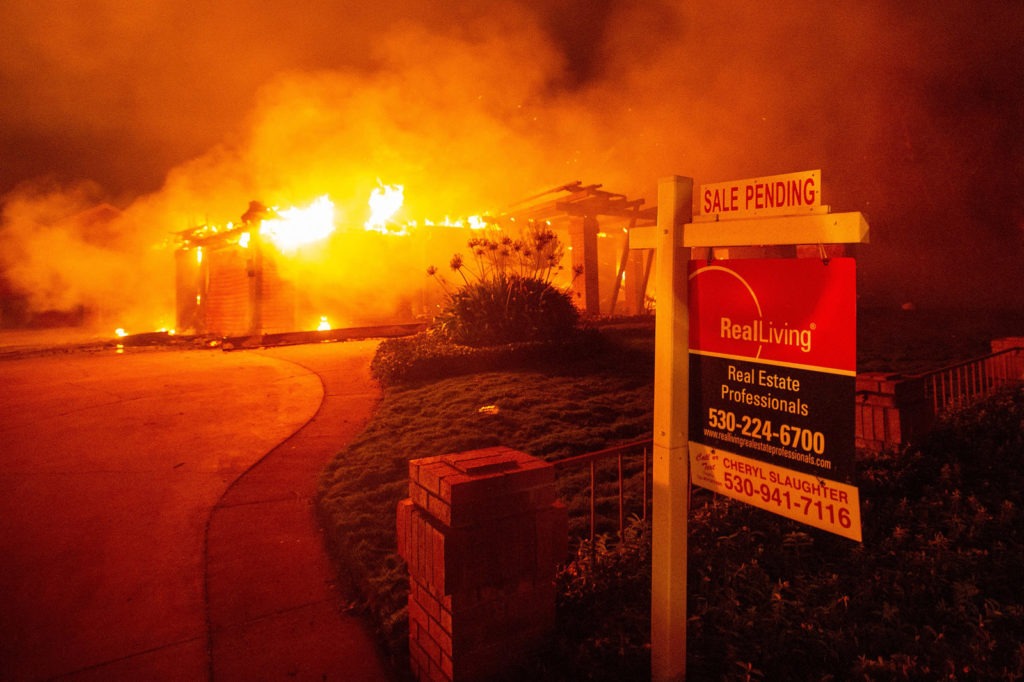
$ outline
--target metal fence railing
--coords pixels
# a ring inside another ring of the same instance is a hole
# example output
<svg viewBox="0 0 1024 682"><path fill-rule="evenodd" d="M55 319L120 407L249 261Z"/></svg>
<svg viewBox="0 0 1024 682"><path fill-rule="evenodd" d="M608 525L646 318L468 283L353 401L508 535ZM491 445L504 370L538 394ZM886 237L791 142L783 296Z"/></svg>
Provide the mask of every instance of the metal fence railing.
<svg viewBox="0 0 1024 682"><path fill-rule="evenodd" d="M966 361L917 375L912 378L922 381L926 400L930 403L933 413L937 415L965 407L1012 383L1024 380L1024 348L1010 348L987 356Z"/></svg>
<svg viewBox="0 0 1024 682"><path fill-rule="evenodd" d="M588 524L588 536L592 547L597 532L596 527L599 479L601 468L605 469L604 478L610 477L615 480L614 488L617 499L617 526L620 537L625 526L628 503L626 492L626 480L624 463L626 459L642 458L641 471L631 473L634 479L638 472L642 481L639 492L640 503L632 505L639 508L635 512L641 519L646 519L650 500L649 477L649 464L652 448L652 439L648 438L622 444L597 451L558 460L552 463L559 477L581 469L587 469L589 482L587 486L589 495ZM612 459L616 467L611 471L607 472Z"/></svg>

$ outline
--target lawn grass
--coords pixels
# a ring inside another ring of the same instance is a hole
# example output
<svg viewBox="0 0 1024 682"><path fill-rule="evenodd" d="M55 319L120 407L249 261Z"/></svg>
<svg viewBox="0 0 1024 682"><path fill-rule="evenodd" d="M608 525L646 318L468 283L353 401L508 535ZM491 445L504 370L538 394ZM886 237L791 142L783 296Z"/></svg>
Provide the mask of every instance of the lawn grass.
<svg viewBox="0 0 1024 682"><path fill-rule="evenodd" d="M354 583L366 598L366 606L386 645L400 659L405 653L406 622L404 610L408 587L404 564L396 554L395 511L397 503L408 495L408 460L498 445L508 446L551 461L650 435L652 402L652 358L648 341L634 342L626 332L612 351L527 371L472 374L422 384L387 388L371 423L323 472L318 495L318 509L338 566L345 566L345 578ZM584 520L586 477L580 472L560 478L560 494L570 505L572 532L581 534ZM641 465L631 461L626 473L634 475Z"/></svg>
<svg viewBox="0 0 1024 682"><path fill-rule="evenodd" d="M1024 458L1024 392L1014 390L949 420L919 449L879 457L860 453L857 468L865 530L865 543L857 544L700 490L693 491L689 564L690 670L696 679L1011 679L1024 672L1024 600L1017 576L1024 573L1021 462ZM607 354L520 372L491 372L387 389L371 425L324 471L318 504L335 557L364 595L368 615L400 665L405 653L407 580L395 546L395 504L407 495L408 459L503 444L552 461L650 434L652 398L652 349L650 329L609 331L612 342ZM559 630L546 655L521 677L535 681L577 679L649 679L649 534L639 521L630 530L631 542L618 545L599 538L596 563L571 561L559 577ZM931 366L982 354L995 325L969 327L954 334L936 318L921 326L899 312L892 321L880 315L862 335L859 366L882 371L919 371L926 355ZM581 538L586 487L580 476L568 476L560 484L574 518L573 537ZM1023 328L1005 325L996 334L1022 333Z"/></svg>

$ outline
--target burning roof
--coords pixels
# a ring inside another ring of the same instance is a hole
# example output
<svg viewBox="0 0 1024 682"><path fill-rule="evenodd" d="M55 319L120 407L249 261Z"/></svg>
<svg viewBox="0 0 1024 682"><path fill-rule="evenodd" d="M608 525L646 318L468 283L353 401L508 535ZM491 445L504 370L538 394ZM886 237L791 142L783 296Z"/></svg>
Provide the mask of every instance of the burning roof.
<svg viewBox="0 0 1024 682"><path fill-rule="evenodd" d="M334 203L324 194L306 207L281 209L277 207L267 207L257 201L251 201L238 224L230 222L222 226L204 224L179 233L179 248L185 249L217 242L235 242L247 247L254 233L284 252L292 252L301 247L327 238L335 229Z"/></svg>

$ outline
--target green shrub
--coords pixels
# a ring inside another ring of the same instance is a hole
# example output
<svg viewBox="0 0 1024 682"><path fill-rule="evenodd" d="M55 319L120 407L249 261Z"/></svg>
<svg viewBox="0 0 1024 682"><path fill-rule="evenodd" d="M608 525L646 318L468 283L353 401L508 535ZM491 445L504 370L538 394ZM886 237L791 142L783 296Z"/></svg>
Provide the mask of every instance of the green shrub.
<svg viewBox="0 0 1024 682"><path fill-rule="evenodd" d="M427 270L447 292L447 303L430 328L414 336L387 340L381 343L371 363L371 375L384 386L437 379L468 373L527 366L532 367L566 358L585 356L598 350L600 336L596 331L581 330L579 313L568 292L552 285L553 276L561 270L562 247L551 228L531 222L519 241L507 236L475 236L467 242L473 256L473 263L466 262L461 254L454 254L450 266L463 280L462 286L454 287L441 277L433 266Z"/></svg>
<svg viewBox="0 0 1024 682"><path fill-rule="evenodd" d="M507 343L564 340L570 336L578 324L579 314L569 294L542 280L500 273L486 280L469 283L449 295L447 305L435 321L436 330L455 343L476 347L490 346Z"/></svg>
<svg viewBox="0 0 1024 682"><path fill-rule="evenodd" d="M604 337L595 329L578 329L557 340L508 343L483 347L474 347L454 343L432 329L412 336L385 340L379 346L371 362L371 376L385 387L428 381L478 372L556 366L569 362L577 363L582 359L597 356L604 347Z"/></svg>
<svg viewBox="0 0 1024 682"><path fill-rule="evenodd" d="M556 578L558 630L554 645L561 650L540 663L549 668L534 675L534 679L640 680L650 677L650 606L651 537L649 522L634 515L618 540L607 534L598 536L593 542L582 540L571 560L565 564Z"/></svg>
<svg viewBox="0 0 1024 682"><path fill-rule="evenodd" d="M460 286L453 286L438 274L436 266L428 268L428 273L436 278L447 294L447 302L435 321L435 330L456 344L481 347L510 343L560 341L566 339L578 326L579 314L567 290L556 287L552 281L563 268L560 264L564 251L555 233L546 225L530 221L519 240L506 235L489 235L475 236L467 242L472 258L468 261L459 252L452 257L449 267L463 280Z"/></svg>
<svg viewBox="0 0 1024 682"><path fill-rule="evenodd" d="M434 379L468 370L472 353L471 349L453 344L429 330L411 336L386 339L379 344L370 366L371 376L383 386L391 386L399 383Z"/></svg>

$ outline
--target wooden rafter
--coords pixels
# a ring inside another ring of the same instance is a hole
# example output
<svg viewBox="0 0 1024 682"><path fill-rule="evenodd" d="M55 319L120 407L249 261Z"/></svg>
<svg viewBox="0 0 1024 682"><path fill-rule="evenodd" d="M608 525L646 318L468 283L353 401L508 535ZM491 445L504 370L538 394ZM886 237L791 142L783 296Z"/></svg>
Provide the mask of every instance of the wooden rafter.
<svg viewBox="0 0 1024 682"><path fill-rule="evenodd" d="M561 185L513 204L505 215L510 218L540 220L555 220L569 216L585 216L596 217L607 216L627 218L635 224L636 220L656 220L656 208L641 209L645 199L628 199L625 195L601 190L602 184L583 185L579 180L575 182ZM569 194L551 198L546 198L553 194L566 192ZM538 203L537 199L546 199Z"/></svg>

